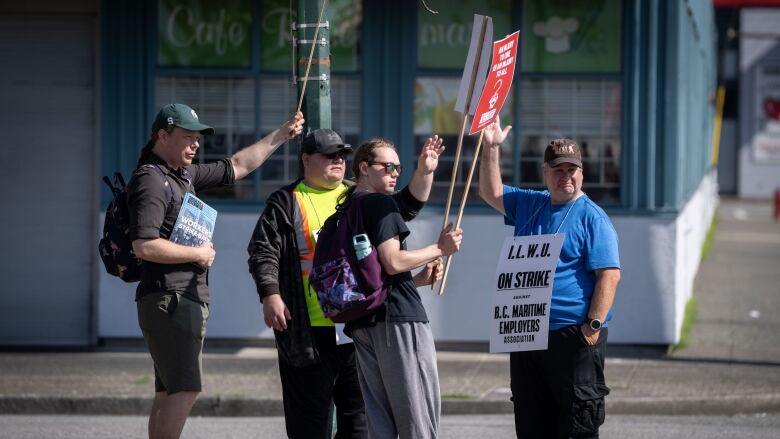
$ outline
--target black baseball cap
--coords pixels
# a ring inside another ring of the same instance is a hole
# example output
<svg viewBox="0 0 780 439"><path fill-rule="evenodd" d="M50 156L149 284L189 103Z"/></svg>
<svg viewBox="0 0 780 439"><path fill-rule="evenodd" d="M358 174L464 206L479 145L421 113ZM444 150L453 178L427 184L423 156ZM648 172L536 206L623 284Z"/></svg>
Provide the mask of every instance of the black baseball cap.
<svg viewBox="0 0 780 439"><path fill-rule="evenodd" d="M210 126L200 123L196 112L190 107L186 105L178 103L164 105L157 114L152 126L152 133L156 132L160 129L164 129L174 126L182 128L187 130L200 132L205 135L214 135L214 129Z"/></svg>
<svg viewBox="0 0 780 439"><path fill-rule="evenodd" d="M570 163L582 168L582 158L580 146L572 139L563 138L552 140L545 149L544 158L544 162L552 168L564 163Z"/></svg>
<svg viewBox="0 0 780 439"><path fill-rule="evenodd" d="M345 144L341 137L334 131L330 129L316 129L307 134L304 138L301 145L301 153L314 154L312 153L330 154L341 151L348 154L353 152L351 145Z"/></svg>

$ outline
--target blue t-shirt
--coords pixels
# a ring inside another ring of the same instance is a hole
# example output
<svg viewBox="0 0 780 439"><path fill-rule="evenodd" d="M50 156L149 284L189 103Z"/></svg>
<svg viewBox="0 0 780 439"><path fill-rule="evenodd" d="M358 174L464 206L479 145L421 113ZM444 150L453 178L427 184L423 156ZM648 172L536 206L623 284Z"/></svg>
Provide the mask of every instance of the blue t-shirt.
<svg viewBox="0 0 780 439"><path fill-rule="evenodd" d="M514 236L566 233L554 278L550 316L550 330L556 330L570 325L583 323L586 319L596 279L594 270L606 268L620 268L617 234L609 218L604 211L585 195L574 201L561 205L553 205L548 191L526 190L504 185L503 199L505 214L505 224L514 226ZM611 311L606 318L608 322L611 318Z"/></svg>

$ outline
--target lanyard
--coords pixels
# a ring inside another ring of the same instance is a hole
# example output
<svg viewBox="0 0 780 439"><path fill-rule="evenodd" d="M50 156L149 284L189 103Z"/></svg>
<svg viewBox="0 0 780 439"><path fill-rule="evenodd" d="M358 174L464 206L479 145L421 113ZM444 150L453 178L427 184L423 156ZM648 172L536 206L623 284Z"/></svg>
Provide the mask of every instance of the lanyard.
<svg viewBox="0 0 780 439"><path fill-rule="evenodd" d="M559 225L554 233L555 237L559 233L560 229L567 218L574 205L583 197L579 197L578 199L571 203ZM523 231L530 222L535 219L541 210L543 208L547 207L549 203L545 203L541 205L527 221L519 230ZM549 204L551 207L551 198ZM533 230L531 234L533 236Z"/></svg>

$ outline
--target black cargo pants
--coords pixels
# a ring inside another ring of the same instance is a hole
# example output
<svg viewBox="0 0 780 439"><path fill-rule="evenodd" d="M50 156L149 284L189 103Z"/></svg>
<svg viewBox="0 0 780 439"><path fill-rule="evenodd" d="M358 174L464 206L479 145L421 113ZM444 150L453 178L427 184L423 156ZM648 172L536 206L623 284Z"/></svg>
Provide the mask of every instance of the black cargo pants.
<svg viewBox="0 0 780 439"><path fill-rule="evenodd" d="M512 397L514 405L516 433L518 438L598 438L598 430L605 420L605 396L610 392L604 380L604 363L608 331L607 327L601 330L597 344L593 346L587 345L578 325L573 325L549 333L548 349L543 351L514 352L510 354L510 369Z"/></svg>

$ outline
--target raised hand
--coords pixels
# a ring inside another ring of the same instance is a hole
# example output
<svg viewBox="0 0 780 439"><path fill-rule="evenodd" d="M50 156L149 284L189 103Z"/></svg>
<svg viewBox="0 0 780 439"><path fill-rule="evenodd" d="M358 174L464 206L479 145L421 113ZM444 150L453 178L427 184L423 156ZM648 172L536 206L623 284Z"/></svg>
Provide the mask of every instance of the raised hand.
<svg viewBox="0 0 780 439"><path fill-rule="evenodd" d="M500 121L499 116L496 116L495 120L489 125L483 129L483 135L484 133L483 142L490 147L498 147L503 143L512 127L511 125L507 126L502 130L500 125Z"/></svg>
<svg viewBox="0 0 780 439"><path fill-rule="evenodd" d="M303 130L303 126L305 121L301 112L297 112L287 121L280 128L279 132L286 135L285 140L289 140L301 134Z"/></svg>
<svg viewBox="0 0 780 439"><path fill-rule="evenodd" d="M437 135L434 136L427 139L426 143L422 146L420 154L418 158L418 168L426 175L434 172L438 165L438 161L439 157L443 152L445 148L443 144L443 140Z"/></svg>

